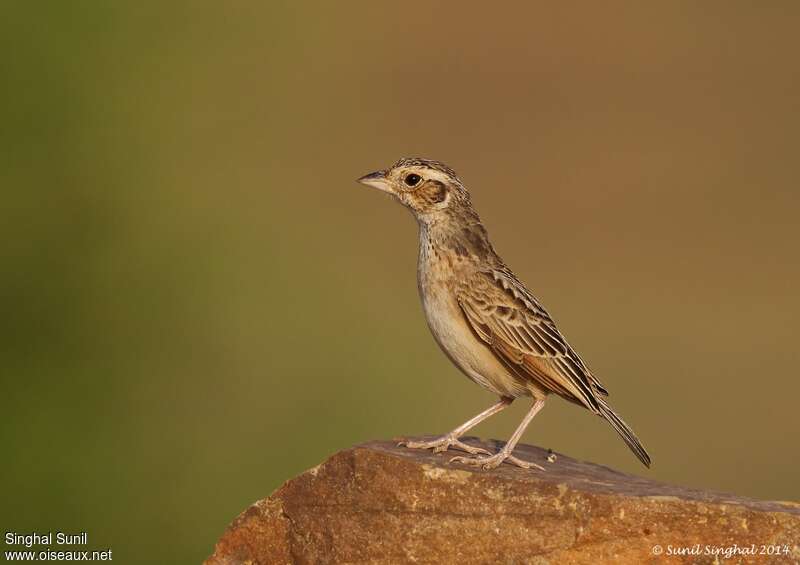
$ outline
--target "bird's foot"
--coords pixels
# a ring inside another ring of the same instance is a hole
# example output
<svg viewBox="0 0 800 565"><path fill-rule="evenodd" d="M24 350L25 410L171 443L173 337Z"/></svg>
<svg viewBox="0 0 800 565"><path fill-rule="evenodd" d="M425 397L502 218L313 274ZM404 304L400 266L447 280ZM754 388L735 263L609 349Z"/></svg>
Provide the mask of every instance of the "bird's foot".
<svg viewBox="0 0 800 565"><path fill-rule="evenodd" d="M450 463L455 462L473 466L479 466L486 470L494 469L504 462L516 465L522 468L528 469L533 467L545 472L545 468L537 464L522 460L512 455L503 448L497 454L486 456L477 456L473 457L457 456L450 459Z"/></svg>
<svg viewBox="0 0 800 565"><path fill-rule="evenodd" d="M455 436L451 434L447 434L429 441L415 441L405 440L398 443L397 446L404 446L411 449L432 449L434 453L444 452L452 447L474 455L480 454L491 455L491 453L485 449L469 445L461 441Z"/></svg>

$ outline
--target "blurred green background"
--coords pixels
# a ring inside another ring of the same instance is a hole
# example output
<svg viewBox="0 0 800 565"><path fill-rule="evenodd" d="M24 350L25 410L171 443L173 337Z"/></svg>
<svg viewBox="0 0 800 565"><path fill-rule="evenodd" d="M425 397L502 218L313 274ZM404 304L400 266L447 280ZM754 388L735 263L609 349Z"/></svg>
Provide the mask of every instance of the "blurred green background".
<svg viewBox="0 0 800 565"><path fill-rule="evenodd" d="M771 499L799 499L797 421L799 301L798 150L800 139L799 2L530 3L489 7L463 3L97 2L5 3L0 28L0 185L2 189L0 236L2 527L10 531L87 530L91 548L112 547L116 562L199 562L226 526L246 506L339 449L374 438L447 431L495 401L451 366L428 334L416 293L416 224L404 209L353 181L408 154L445 160L464 179L500 253L547 305L572 343L612 392L611 401L640 435L655 461L646 472L609 427L587 412L554 397L522 440L664 481ZM528 404L523 401L476 430L483 437L508 438Z"/></svg>

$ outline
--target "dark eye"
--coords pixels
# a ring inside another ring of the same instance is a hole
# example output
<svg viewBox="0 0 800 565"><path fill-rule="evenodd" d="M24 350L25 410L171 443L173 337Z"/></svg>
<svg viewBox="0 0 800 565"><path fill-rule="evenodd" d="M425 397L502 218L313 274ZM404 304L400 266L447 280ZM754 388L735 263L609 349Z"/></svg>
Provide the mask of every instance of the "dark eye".
<svg viewBox="0 0 800 565"><path fill-rule="evenodd" d="M404 180L405 184L412 187L415 186L422 180L420 176L416 174L412 173L406 176Z"/></svg>

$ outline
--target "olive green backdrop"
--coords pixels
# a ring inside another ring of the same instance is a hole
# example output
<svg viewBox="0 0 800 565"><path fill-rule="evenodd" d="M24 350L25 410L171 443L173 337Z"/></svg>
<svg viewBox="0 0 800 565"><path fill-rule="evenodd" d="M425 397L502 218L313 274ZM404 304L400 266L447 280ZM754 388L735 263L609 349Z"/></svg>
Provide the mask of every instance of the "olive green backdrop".
<svg viewBox="0 0 800 565"><path fill-rule="evenodd" d="M249 504L338 450L368 439L446 431L495 401L451 367L428 334L415 289L416 226L407 211L353 180L406 154L445 160L463 177L499 251L549 308L570 340L611 391L611 402L636 430L653 455L653 470L644 471L610 427L583 410L553 398L522 440L663 481L772 499L799 500L797 427L799 302L798 150L800 139L800 3L772 2L525 3L489 6L477 3L101 2L6 3L0 23L0 220L1 523L3 530L87 530L92 548L112 547L116 561L190 563L206 557L227 523ZM476 430L485 437L507 438L528 405L523 401Z"/></svg>

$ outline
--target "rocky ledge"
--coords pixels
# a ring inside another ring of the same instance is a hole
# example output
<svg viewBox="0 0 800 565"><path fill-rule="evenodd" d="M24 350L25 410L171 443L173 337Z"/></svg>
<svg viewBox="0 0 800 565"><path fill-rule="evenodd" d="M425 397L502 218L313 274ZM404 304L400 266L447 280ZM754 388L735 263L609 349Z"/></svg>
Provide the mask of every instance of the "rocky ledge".
<svg viewBox="0 0 800 565"><path fill-rule="evenodd" d="M769 502L663 484L560 455L542 472L504 465L490 472L449 462L450 455L395 447L395 442L375 441L336 453L322 464L287 482L272 495L248 507L226 530L206 564L261 563L267 564L332 563L589 563L800 563L800 503ZM540 448L522 445L514 452L531 461L545 461L548 453ZM469 438L468 442L495 450L498 444Z"/></svg>

